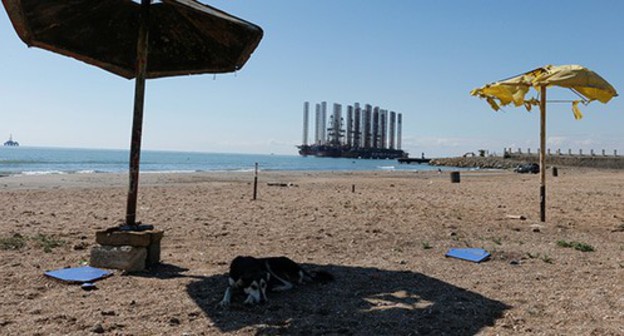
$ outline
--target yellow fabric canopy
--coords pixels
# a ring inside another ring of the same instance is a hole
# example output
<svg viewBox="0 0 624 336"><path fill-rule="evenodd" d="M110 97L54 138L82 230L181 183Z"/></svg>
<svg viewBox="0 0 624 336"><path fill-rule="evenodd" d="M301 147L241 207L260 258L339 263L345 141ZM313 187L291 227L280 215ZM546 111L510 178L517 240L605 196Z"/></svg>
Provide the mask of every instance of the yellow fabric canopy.
<svg viewBox="0 0 624 336"><path fill-rule="evenodd" d="M530 111L532 105L538 105L539 101L534 98L528 99L524 98L532 86L538 93L541 87L558 86L571 89L586 99L573 101L572 108L576 119L583 118L578 106L580 102L587 104L595 99L605 104L616 96L617 92L607 81L593 71L579 65L565 65L557 66L549 65L533 70L512 78L492 83L471 91L471 95L477 96L486 100L494 110L498 111L501 106L505 106L513 102L515 106L523 105Z"/></svg>

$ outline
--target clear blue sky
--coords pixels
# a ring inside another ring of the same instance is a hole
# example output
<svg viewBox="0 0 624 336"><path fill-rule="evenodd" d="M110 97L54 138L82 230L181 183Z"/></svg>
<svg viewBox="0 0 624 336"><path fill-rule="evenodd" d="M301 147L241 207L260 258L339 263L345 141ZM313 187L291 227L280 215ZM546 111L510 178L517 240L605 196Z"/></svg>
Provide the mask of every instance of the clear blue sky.
<svg viewBox="0 0 624 336"><path fill-rule="evenodd" d="M206 75L150 80L147 84L143 139L143 149L180 150L211 152L296 154L295 146L302 141L302 110L304 101L349 104L356 102L377 105L403 114L403 148L415 156L452 156L482 148L500 153L504 147L538 148L539 113L511 107L502 112L493 112L486 102L469 95L471 89L496 80L503 79L546 64L580 64L594 70L610 82L620 94L624 94L624 0L582 1L526 1L324 0L216 0L203 2L260 25L264 30L264 38L244 68L236 74ZM83 63L36 48L28 49L15 34L4 9L0 14L0 141L12 134L22 145L91 148L129 149L134 83ZM575 121L569 104L550 104L548 108L547 141L550 148L617 151L624 154L624 97L616 97L607 105L596 102L582 108L586 118ZM549 91L549 99L575 99L569 91L555 88Z"/></svg>

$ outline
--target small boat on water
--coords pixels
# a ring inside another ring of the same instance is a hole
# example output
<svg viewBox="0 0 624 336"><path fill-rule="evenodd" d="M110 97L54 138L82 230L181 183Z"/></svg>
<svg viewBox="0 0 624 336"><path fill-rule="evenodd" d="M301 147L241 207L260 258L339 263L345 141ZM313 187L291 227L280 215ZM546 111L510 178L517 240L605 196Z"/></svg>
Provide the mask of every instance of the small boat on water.
<svg viewBox="0 0 624 336"><path fill-rule="evenodd" d="M4 146L19 146L19 143L18 142L13 140L12 137L12 135L10 135L10 137L8 141L4 142Z"/></svg>

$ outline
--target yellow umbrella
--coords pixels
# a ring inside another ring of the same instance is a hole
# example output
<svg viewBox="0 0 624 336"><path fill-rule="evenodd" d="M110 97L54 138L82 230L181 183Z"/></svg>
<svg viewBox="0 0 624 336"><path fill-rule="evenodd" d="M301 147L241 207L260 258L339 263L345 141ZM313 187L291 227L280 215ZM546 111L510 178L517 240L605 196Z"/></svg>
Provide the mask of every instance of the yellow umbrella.
<svg viewBox="0 0 624 336"><path fill-rule="evenodd" d="M572 110L576 119L582 119L582 114L578 107L578 103L588 104L596 99L605 104L618 94L613 86L596 73L584 67L577 65L563 65L559 66L547 65L508 79L489 84L471 91L471 95L485 99L496 112L501 107L512 103L516 106L523 106L530 111L533 105L539 105L541 118L540 125L540 213L541 222L545 222L545 125L546 103L546 88L552 86L558 86L570 89L582 99L572 101ZM539 94L539 100L535 98L526 99L525 97L532 86Z"/></svg>

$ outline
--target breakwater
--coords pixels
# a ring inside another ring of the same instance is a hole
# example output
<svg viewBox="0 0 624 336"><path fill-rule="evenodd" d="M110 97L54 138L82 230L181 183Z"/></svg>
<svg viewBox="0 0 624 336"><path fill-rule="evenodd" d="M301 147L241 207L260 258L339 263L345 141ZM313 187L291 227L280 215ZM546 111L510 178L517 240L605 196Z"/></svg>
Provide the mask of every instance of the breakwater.
<svg viewBox="0 0 624 336"><path fill-rule="evenodd" d="M484 156L486 157L477 156L442 158L432 159L429 164L436 166L447 166L471 168L494 169L511 169L523 163L539 163L539 155L535 154L513 154L506 157L496 156ZM546 166L559 166L582 167L606 169L624 169L624 156L618 156L563 155L546 155Z"/></svg>

